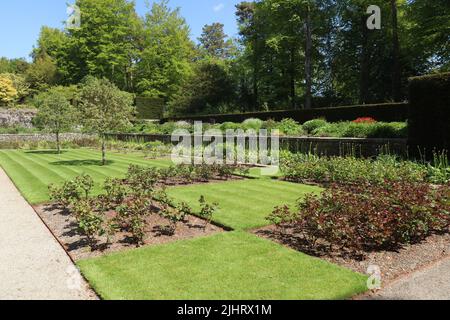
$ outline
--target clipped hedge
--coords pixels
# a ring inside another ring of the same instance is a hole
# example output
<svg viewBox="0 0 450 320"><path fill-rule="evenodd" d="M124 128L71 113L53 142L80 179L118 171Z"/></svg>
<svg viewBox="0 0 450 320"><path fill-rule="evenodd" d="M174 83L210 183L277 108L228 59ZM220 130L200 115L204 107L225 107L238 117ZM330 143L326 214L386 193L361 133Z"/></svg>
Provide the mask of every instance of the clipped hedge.
<svg viewBox="0 0 450 320"><path fill-rule="evenodd" d="M410 78L409 93L410 104L409 125L409 141L410 149L418 155L420 148L420 154L430 158L433 150L450 150L450 73L442 73L440 74L423 76Z"/></svg>
<svg viewBox="0 0 450 320"><path fill-rule="evenodd" d="M154 120L158 120L163 118L164 107L165 105L164 100L159 98L143 97L136 97L135 103L137 110L137 119Z"/></svg>
<svg viewBox="0 0 450 320"><path fill-rule="evenodd" d="M164 121L179 121L184 120L210 122L214 123L235 122L242 122L250 118L257 118L263 120L273 120L280 121L287 118L290 118L302 124L310 120L321 118L325 118L328 122L351 121L361 117L370 117L380 121L387 122L406 121L408 118L408 103L386 103L384 104L361 105L353 106L346 106L331 108L325 108L302 110L291 110L234 114L224 114L180 117L164 119Z"/></svg>

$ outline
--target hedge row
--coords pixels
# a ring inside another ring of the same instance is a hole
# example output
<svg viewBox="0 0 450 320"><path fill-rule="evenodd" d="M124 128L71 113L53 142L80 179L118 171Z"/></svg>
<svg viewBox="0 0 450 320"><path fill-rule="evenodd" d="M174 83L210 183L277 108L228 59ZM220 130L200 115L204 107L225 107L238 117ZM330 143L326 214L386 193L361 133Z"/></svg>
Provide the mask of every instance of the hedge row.
<svg viewBox="0 0 450 320"><path fill-rule="evenodd" d="M431 157L432 150L450 150L450 73L442 73L440 74L410 78L409 93L410 103L409 126L409 133L410 149L418 151L420 148L420 153L428 158Z"/></svg>
<svg viewBox="0 0 450 320"><path fill-rule="evenodd" d="M267 120L271 119L276 121L280 121L287 118L291 118L302 124L310 120L321 118L325 118L328 122L351 121L361 117L370 117L382 122L399 122L408 120L408 111L409 105L406 103L389 103L387 104L379 104L367 105L349 106L303 110L291 110L234 114L221 114L213 115L193 116L177 117L164 119L163 122L172 121L180 121L184 120L195 121L200 121L212 123L237 122L239 123L251 118L257 118L263 120Z"/></svg>
<svg viewBox="0 0 450 320"><path fill-rule="evenodd" d="M138 119L153 120L157 120L163 118L164 106L164 100L159 98L140 97L136 97L135 103L137 110L137 115Z"/></svg>

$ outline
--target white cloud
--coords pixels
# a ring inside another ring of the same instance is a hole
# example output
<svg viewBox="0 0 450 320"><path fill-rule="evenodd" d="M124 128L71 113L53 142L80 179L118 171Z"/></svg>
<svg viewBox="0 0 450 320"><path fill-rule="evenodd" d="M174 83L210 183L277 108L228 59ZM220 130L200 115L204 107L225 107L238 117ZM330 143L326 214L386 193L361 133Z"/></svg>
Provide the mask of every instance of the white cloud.
<svg viewBox="0 0 450 320"><path fill-rule="evenodd" d="M224 3L221 3L213 7L214 12L218 12L222 10L222 8L223 10L225 6Z"/></svg>

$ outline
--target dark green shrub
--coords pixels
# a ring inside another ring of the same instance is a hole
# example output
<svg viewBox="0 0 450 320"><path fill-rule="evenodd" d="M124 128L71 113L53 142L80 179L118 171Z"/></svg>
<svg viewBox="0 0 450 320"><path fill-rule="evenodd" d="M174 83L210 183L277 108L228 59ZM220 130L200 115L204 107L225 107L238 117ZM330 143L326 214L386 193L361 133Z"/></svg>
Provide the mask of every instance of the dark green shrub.
<svg viewBox="0 0 450 320"><path fill-rule="evenodd" d="M450 72L440 74L411 78L409 88L410 113L409 116L409 138L410 148L412 152L420 153L431 160L433 150L436 149L437 151L450 150Z"/></svg>
<svg viewBox="0 0 450 320"><path fill-rule="evenodd" d="M87 200L92 189L94 185L94 181L93 181L92 177L86 174L82 174L81 176L76 177L75 182L79 189L80 188L84 193L85 199Z"/></svg>
<svg viewBox="0 0 450 320"><path fill-rule="evenodd" d="M164 99L149 97L136 97L135 101L136 105L137 113L137 117L140 119L161 119L163 116L164 108L165 102L164 104Z"/></svg>
<svg viewBox="0 0 450 320"><path fill-rule="evenodd" d="M402 161L393 156L383 155L374 160L351 157L321 157L305 154L296 154L284 153L281 159L280 168L285 178L290 181L299 182L334 183L344 184L363 183L383 184L385 180L394 181L421 182L427 181L427 170L426 166L410 161Z"/></svg>
<svg viewBox="0 0 450 320"><path fill-rule="evenodd" d="M290 136L300 136L304 134L304 131L302 127L299 123L292 119L284 119L278 124L277 129L279 129L280 133Z"/></svg>
<svg viewBox="0 0 450 320"><path fill-rule="evenodd" d="M204 196L201 196L199 200L200 208L199 216L206 220L205 221L204 229L206 229L207 224L211 223L214 214L218 209L218 204L216 203L211 204L207 202Z"/></svg>
<svg viewBox="0 0 450 320"><path fill-rule="evenodd" d="M75 203L81 199L81 193L78 185L76 181L65 181L61 187L58 187L53 184L49 185L49 193L50 199L58 203L64 207L67 207L72 204Z"/></svg>
<svg viewBox="0 0 450 320"><path fill-rule="evenodd" d="M254 118L250 118L242 122L242 129L247 130L251 129L257 131L259 131L262 127L264 123L262 120Z"/></svg>
<svg viewBox="0 0 450 320"><path fill-rule="evenodd" d="M326 120L322 119L316 119L305 122L302 126L303 128L307 133L311 134L316 130L327 125L328 123Z"/></svg>
<svg viewBox="0 0 450 320"><path fill-rule="evenodd" d="M103 226L104 220L102 216L94 211L89 200L81 200L74 204L71 210L76 218L78 225L79 230L85 235L91 248L91 249L95 249L96 243L96 236L102 236L105 232Z"/></svg>
<svg viewBox="0 0 450 320"><path fill-rule="evenodd" d="M106 198L109 204L112 205L118 205L122 203L125 199L128 194L128 190L126 186L124 185L122 180L118 179L107 178L104 183L104 187L103 187L106 193Z"/></svg>

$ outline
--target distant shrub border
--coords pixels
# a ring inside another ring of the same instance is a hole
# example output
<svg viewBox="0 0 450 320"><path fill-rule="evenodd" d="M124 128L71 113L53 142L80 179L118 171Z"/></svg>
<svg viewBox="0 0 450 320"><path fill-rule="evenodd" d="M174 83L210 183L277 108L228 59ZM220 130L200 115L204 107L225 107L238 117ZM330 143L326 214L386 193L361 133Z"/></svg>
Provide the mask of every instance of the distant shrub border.
<svg viewBox="0 0 450 320"><path fill-rule="evenodd" d="M344 121L331 123L323 119L316 119L305 122L303 125L289 117L280 121L270 120L265 121L255 118L249 118L241 123L229 122L211 124L209 123L203 123L202 127L204 131L211 129L217 129L225 132L228 130L255 130L266 129L269 133L273 130L278 130L281 136L300 137L322 137L345 138L361 138L398 139L407 138L407 122L379 122L372 118L356 118L351 121ZM129 130L129 133L156 134L171 134L177 129L183 129L193 133L194 126L190 123L185 121L179 121L177 122L167 122L163 124L153 123L139 123Z"/></svg>
<svg viewBox="0 0 450 320"><path fill-rule="evenodd" d="M406 121L408 118L408 103L385 103L381 104L374 104L336 107L332 108L322 108L303 110L285 110L265 112L258 112L235 114L218 114L212 115L190 116L170 117L162 120L163 122L187 120L192 121L199 121L215 123L234 122L242 122L250 118L257 118L265 121L270 119L278 121L288 118L292 119L302 124L307 121L319 118L325 118L328 122L348 121L352 121L358 118L364 117L377 119L378 121L391 122Z"/></svg>

